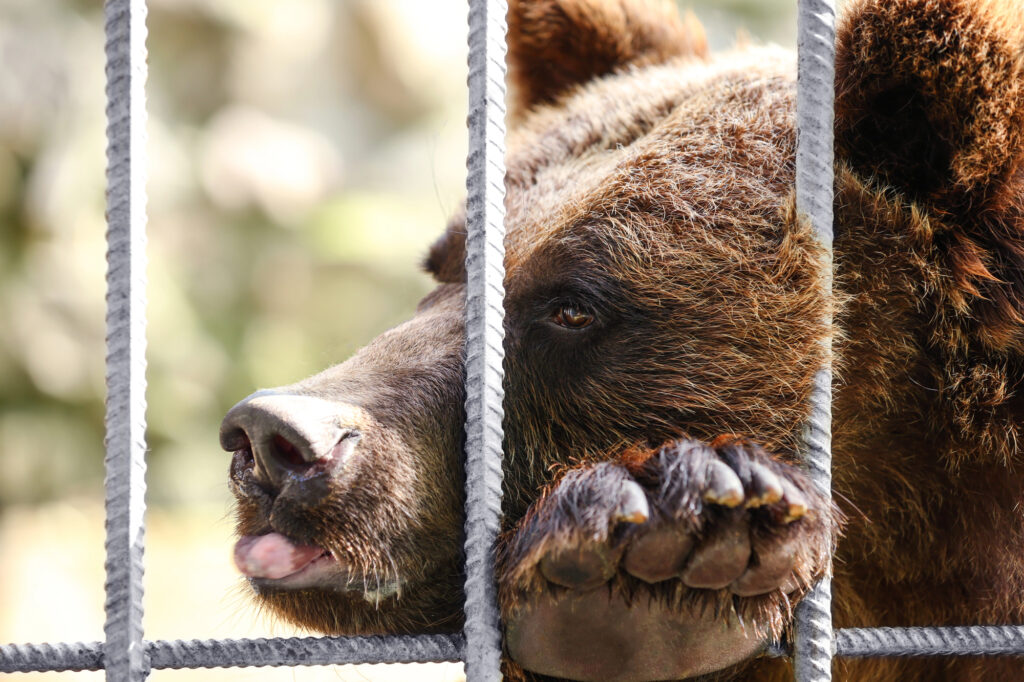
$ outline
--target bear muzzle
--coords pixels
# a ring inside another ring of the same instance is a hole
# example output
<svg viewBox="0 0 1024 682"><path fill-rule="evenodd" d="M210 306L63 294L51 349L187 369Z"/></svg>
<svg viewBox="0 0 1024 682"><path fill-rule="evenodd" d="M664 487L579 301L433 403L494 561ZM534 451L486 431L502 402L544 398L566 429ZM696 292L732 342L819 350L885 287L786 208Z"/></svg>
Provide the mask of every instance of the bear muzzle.
<svg viewBox="0 0 1024 682"><path fill-rule="evenodd" d="M220 440L222 448L244 458L251 456L254 461L253 475L262 486L276 494L301 489L302 498L308 503L326 495L329 480L350 458L363 436L358 428L345 424L344 413L337 403L312 396L296 395L270 390L256 392L238 403L227 413L220 430Z"/></svg>

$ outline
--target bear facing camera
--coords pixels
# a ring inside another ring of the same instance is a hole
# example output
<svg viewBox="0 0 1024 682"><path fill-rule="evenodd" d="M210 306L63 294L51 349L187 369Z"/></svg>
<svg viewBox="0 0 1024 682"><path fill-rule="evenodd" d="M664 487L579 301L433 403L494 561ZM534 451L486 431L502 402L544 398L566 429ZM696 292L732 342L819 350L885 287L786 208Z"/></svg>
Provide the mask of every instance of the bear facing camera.
<svg viewBox="0 0 1024 682"><path fill-rule="evenodd" d="M791 662L761 655L767 644L791 633L794 608L820 578L832 574L836 627L1024 623L1024 9L1014 3L967 0L861 0L848 3L837 27L834 299L827 296L822 249L794 206L796 56L777 48L746 46L712 56L695 19L683 19L666 3L631 0L512 0L509 4L510 129L508 138L503 529L497 547L497 577L504 632L504 673L507 680L788 680ZM255 393L232 408L222 424L221 445L233 454L229 481L237 501L236 561L260 605L285 620L327 634L451 633L462 627L465 217L460 210L428 252L424 265L438 283L407 322L379 336L345 362L295 384ZM1024 680L1019 658L836 660L835 679L853 681ZM799 449L815 372L833 362L834 505L821 495L801 467ZM835 318L831 359L825 349L827 315Z"/></svg>

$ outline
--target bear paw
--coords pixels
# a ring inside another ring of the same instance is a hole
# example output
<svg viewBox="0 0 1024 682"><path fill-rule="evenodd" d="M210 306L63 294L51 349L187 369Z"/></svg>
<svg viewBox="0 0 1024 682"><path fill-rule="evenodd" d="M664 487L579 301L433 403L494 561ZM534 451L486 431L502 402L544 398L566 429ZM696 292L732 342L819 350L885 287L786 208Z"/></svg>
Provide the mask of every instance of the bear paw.
<svg viewBox="0 0 1024 682"><path fill-rule="evenodd" d="M752 442L731 436L717 439L710 445L690 440L674 443L641 460L594 464L570 471L532 507L520 524L503 539L499 556L500 595L506 624L506 645L513 660L532 672L579 680L649 680L678 679L720 670L758 653L768 641L779 636L790 618L792 606L827 569L837 530L837 514L801 470L774 459Z"/></svg>

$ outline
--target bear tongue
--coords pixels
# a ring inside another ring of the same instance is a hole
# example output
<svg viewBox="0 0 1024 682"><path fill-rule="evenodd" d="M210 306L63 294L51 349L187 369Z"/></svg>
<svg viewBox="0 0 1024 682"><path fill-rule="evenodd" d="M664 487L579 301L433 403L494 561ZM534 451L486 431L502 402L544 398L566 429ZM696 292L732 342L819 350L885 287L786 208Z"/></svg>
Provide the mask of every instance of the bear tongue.
<svg viewBox="0 0 1024 682"><path fill-rule="evenodd" d="M236 565L243 574L250 577L274 579L284 578L299 571L324 554L325 550L319 547L306 545L297 545L279 533L272 532L266 535L241 537L235 545L234 558Z"/></svg>

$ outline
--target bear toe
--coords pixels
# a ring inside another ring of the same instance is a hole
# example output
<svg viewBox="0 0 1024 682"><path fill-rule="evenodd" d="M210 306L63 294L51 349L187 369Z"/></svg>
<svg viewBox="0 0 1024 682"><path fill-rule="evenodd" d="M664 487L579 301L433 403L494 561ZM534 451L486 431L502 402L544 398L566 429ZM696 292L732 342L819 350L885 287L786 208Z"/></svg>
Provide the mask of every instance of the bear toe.
<svg viewBox="0 0 1024 682"><path fill-rule="evenodd" d="M695 543L695 535L670 524L660 524L647 531L637 535L626 551L622 567L631 575L650 584L661 582L678 577L684 566Z"/></svg>
<svg viewBox="0 0 1024 682"><path fill-rule="evenodd" d="M715 524L691 556L680 576L683 583L692 588L703 589L723 589L743 574L747 568L751 555L749 522L744 514L738 514L728 522Z"/></svg>
<svg viewBox="0 0 1024 682"><path fill-rule="evenodd" d="M593 589L609 581L617 571L618 553L604 545L595 543L580 547L563 550L547 555L541 560L539 568L546 580L557 585L581 591Z"/></svg>
<svg viewBox="0 0 1024 682"><path fill-rule="evenodd" d="M744 573L729 586L731 592L742 597L750 597L769 593L782 588L784 593L792 592L793 588L787 589L792 583L799 543L794 537L788 537L773 543L770 548L766 547L755 551L749 566Z"/></svg>

